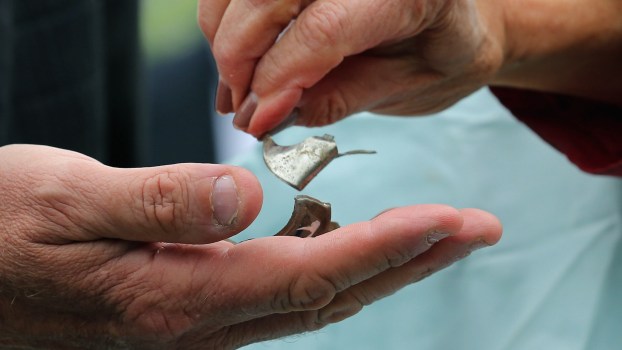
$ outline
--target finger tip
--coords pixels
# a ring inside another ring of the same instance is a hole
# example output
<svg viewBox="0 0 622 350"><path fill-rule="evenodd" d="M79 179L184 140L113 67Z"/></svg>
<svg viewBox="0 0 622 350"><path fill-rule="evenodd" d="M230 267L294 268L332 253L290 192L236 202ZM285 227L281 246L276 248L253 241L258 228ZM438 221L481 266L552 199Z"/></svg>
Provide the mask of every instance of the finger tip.
<svg viewBox="0 0 622 350"><path fill-rule="evenodd" d="M228 85L221 80L219 80L215 98L215 110L221 115L225 115L229 113L233 112L232 92Z"/></svg>
<svg viewBox="0 0 622 350"><path fill-rule="evenodd" d="M465 208L459 210L464 219L464 225L463 230L471 235L476 235L489 245L495 245L501 238L503 230L503 226L500 220L496 216L489 212L480 209L472 208Z"/></svg>
<svg viewBox="0 0 622 350"><path fill-rule="evenodd" d="M191 209L190 213L195 217L190 221L200 225L190 232L194 243L208 243L228 238L238 233L250 225L259 214L263 199L263 193L260 183L253 173L243 168L227 165L201 164L199 168L195 168L198 183L194 195L197 201L189 203L190 206L196 205L198 209Z"/></svg>
<svg viewBox="0 0 622 350"><path fill-rule="evenodd" d="M258 103L253 115L249 120L247 127L247 132L258 138L265 134L274 130L278 131L291 125L298 120L298 112L296 105L302 95L302 89L296 88L289 88L270 95L263 95L258 99Z"/></svg>

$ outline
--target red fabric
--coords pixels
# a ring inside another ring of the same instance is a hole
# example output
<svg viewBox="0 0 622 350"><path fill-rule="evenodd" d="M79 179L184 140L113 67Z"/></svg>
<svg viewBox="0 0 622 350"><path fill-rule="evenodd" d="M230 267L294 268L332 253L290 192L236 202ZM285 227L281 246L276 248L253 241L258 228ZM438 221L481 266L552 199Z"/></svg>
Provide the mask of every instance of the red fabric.
<svg viewBox="0 0 622 350"><path fill-rule="evenodd" d="M574 163L586 172L608 175L622 176L622 107L570 96L508 88L491 87L491 90L503 104L520 120L532 129L541 137L564 154Z"/></svg>

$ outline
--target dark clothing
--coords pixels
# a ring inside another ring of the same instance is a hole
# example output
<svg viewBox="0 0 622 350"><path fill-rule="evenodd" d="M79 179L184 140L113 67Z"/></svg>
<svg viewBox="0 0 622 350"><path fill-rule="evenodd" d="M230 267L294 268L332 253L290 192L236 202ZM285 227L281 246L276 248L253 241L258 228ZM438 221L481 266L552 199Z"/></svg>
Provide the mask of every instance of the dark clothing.
<svg viewBox="0 0 622 350"><path fill-rule="evenodd" d="M147 91L149 124L147 129L148 141L147 159L143 165L155 165L188 162L212 163L216 161L212 120L214 116L214 99L217 80L217 74L211 53L206 42L200 39L192 49L176 55L172 58L150 66L147 72L148 87Z"/></svg>
<svg viewBox="0 0 622 350"><path fill-rule="evenodd" d="M44 144L77 151L114 166L133 166L138 162L144 147L143 123L140 105L141 97L139 86L140 71L138 25L138 0L0 0L0 145L15 143L29 143Z"/></svg>
<svg viewBox="0 0 622 350"><path fill-rule="evenodd" d="M618 176L622 176L622 107L607 104L580 98L548 93L506 88L490 88L500 100L514 115L537 133L545 140L566 155L569 159L583 170L591 173Z"/></svg>

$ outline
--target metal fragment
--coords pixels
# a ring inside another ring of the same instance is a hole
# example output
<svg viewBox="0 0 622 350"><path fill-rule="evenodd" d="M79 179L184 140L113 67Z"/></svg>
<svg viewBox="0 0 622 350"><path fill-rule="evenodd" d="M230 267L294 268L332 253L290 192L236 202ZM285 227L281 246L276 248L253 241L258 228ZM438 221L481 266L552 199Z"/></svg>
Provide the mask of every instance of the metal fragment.
<svg viewBox="0 0 622 350"><path fill-rule="evenodd" d="M338 153L337 145L332 135L325 134L321 137L316 136L307 138L301 143L289 146L281 146L275 143L270 135L266 135L263 140L263 154L265 163L270 171L281 180L300 191L325 167L335 158L346 155L359 154L372 154L376 151L358 150L350 151L342 154Z"/></svg>
<svg viewBox="0 0 622 350"><path fill-rule="evenodd" d="M339 227L338 223L331 221L331 204L322 202L312 197L304 195L297 195L295 199L294 209L291 217L287 224L274 236L295 236L303 238L308 237L316 237Z"/></svg>

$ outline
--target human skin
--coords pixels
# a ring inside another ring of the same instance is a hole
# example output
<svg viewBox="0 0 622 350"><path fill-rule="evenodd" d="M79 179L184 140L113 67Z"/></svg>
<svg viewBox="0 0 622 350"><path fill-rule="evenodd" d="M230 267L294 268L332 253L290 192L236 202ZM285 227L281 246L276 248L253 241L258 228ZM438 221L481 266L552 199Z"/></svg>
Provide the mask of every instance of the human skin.
<svg viewBox="0 0 622 350"><path fill-rule="evenodd" d="M288 123L310 126L330 124L359 111L406 116L428 114L444 109L483 86L490 85L524 88L580 96L622 105L622 71L619 67L622 57L622 2L613 0L391 0L315 0L199 0L199 23L211 46L220 75L217 109L224 113L235 112L234 125L257 137Z"/></svg>
<svg viewBox="0 0 622 350"><path fill-rule="evenodd" d="M260 209L263 194L255 177L243 168L206 164L182 164L151 168L121 169L108 167L82 154L43 146L13 145L0 148L0 237L3 243L0 253L0 342L4 348L91 349L229 349L255 342L318 329L351 316L369 304L427 276L469 255L473 250L497 243L502 229L494 215L475 209L457 210L443 205L422 205L391 209L368 221L348 225L313 239L268 236L235 244L226 239L248 226ZM226 187L226 178L233 179L235 187Z"/></svg>

